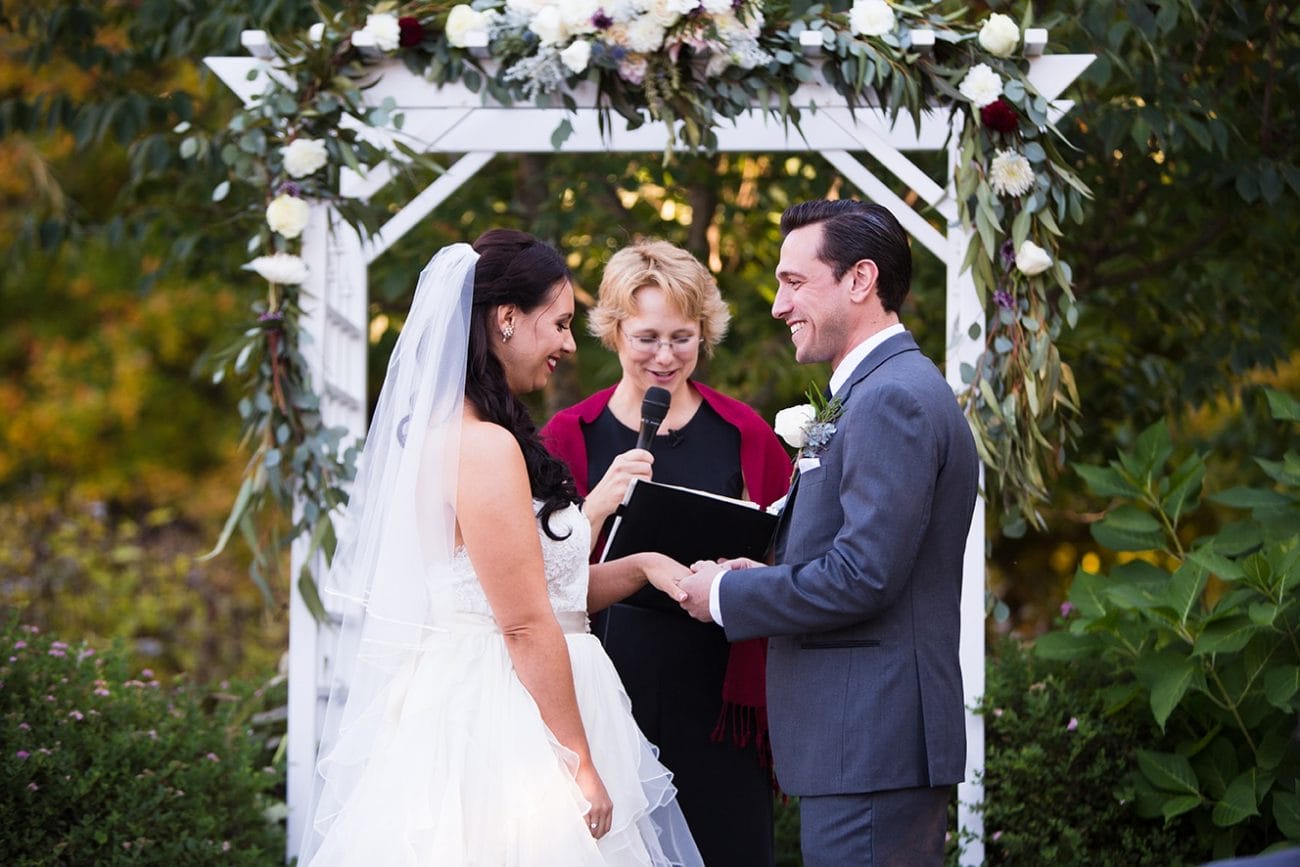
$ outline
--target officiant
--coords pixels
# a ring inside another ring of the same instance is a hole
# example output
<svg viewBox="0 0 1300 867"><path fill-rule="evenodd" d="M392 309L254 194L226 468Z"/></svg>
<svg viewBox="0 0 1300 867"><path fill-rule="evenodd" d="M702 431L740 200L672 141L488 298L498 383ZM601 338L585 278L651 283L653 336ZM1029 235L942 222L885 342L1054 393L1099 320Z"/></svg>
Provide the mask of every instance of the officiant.
<svg viewBox="0 0 1300 867"><path fill-rule="evenodd" d="M791 460L768 424L748 405L692 380L702 352L708 356L725 335L731 317L712 274L690 253L662 240L636 243L615 253L604 269L596 306L589 313L588 330L619 357L622 373L619 382L556 414L541 432L547 447L572 470L599 553L604 528L634 478L643 478L751 500L765 507L786 493ZM706 864L712 867L762 867L773 864L771 775L765 711L765 640L728 644L721 628L693 620L659 591L639 592L593 617L593 630L614 662L630 696L634 716L649 740L660 747L662 763L673 771L681 805ZM635 448L645 392L654 385L671 394L670 407L649 450Z"/></svg>

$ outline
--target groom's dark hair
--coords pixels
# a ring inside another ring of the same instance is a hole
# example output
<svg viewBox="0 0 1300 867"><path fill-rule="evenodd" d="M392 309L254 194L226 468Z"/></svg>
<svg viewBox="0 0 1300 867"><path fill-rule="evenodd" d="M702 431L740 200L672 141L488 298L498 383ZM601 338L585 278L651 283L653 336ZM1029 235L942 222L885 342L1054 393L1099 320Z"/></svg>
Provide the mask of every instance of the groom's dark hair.
<svg viewBox="0 0 1300 867"><path fill-rule="evenodd" d="M878 293L885 311L897 313L910 288L912 265L911 253L907 234L893 213L882 206L850 199L807 201L790 206L782 215L780 227L783 237L796 229L819 223L824 227L818 257L831 266L837 281L860 260L869 259L875 262L878 270Z"/></svg>

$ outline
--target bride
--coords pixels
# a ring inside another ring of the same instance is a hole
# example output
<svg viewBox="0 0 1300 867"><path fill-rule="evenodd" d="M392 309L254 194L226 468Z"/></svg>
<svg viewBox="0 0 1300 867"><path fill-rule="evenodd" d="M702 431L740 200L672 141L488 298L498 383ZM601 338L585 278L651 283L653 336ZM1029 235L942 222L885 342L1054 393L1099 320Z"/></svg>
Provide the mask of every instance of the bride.
<svg viewBox="0 0 1300 867"><path fill-rule="evenodd" d="M391 357L326 589L341 613L332 690L317 762L317 792L301 853L303 864L448 865L696 865L702 863L676 801L670 775L634 723L622 684L596 638L588 632L586 615L651 583L678 600L686 567L653 553L588 567L589 530L566 466L547 454L519 394L543 388L558 362L576 350L570 331L576 304L568 270L559 252L524 232L491 229L470 245L454 244L436 254L421 275L409 315Z"/></svg>

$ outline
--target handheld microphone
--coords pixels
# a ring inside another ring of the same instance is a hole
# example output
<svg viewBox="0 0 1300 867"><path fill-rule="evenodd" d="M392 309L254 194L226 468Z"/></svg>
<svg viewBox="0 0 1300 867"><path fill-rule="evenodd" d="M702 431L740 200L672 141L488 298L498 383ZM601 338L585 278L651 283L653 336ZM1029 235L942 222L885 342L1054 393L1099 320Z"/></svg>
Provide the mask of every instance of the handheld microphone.
<svg viewBox="0 0 1300 867"><path fill-rule="evenodd" d="M650 449L660 425L663 421L668 411L672 395L666 389L659 387L651 387L646 390L641 409L641 422L636 445L638 449Z"/></svg>

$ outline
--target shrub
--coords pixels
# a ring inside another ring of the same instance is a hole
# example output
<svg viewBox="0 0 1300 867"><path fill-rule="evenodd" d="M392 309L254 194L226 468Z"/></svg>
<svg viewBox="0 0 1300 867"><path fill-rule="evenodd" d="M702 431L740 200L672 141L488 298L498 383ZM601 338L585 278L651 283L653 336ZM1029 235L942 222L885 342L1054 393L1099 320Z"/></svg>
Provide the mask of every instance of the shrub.
<svg viewBox="0 0 1300 867"><path fill-rule="evenodd" d="M1034 658L1014 639L1006 638L989 661L985 695L979 709L985 719L986 745L984 824L986 863L993 865L1112 865L1130 867L1200 863L1181 824L1142 818L1124 784L1140 747L1153 747L1160 736L1155 727L1132 707L1107 714L1103 693L1110 681L1107 669L1085 661L1070 665Z"/></svg>
<svg viewBox="0 0 1300 867"><path fill-rule="evenodd" d="M247 731L248 717L261 698L244 689L209 694L188 684L166 689L146 670L132 676L125 652L118 648L103 653L52 639L33 627L8 623L0 632L0 814L6 817L0 832L0 862L7 865L224 864L276 864L282 860L283 834L267 813L272 804L268 794L279 782L279 774L263 766L265 742Z"/></svg>
<svg viewBox="0 0 1300 867"><path fill-rule="evenodd" d="M1090 527L1098 544L1129 555L1106 574L1077 573L1068 598L1076 611L1067 628L1041 637L1037 652L1062 661L1100 660L1114 675L1106 696L1109 707L1134 703L1168 736L1169 745L1138 751L1131 783L1142 814L1171 820L1186 815L1216 859L1300 842L1300 754L1294 736L1300 701L1300 464L1300 453L1289 449L1281 460L1256 459L1270 483L1232 488L1209 498L1242 516L1214 532L1187 539L1187 517L1199 509L1206 466L1203 454L1177 456L1165 424L1159 422L1141 434L1134 446L1104 467L1078 467L1093 493L1112 499L1104 518ZM1266 391L1275 419L1300 423L1300 404L1286 394Z"/></svg>

